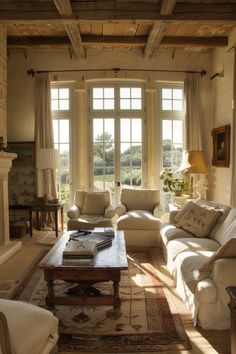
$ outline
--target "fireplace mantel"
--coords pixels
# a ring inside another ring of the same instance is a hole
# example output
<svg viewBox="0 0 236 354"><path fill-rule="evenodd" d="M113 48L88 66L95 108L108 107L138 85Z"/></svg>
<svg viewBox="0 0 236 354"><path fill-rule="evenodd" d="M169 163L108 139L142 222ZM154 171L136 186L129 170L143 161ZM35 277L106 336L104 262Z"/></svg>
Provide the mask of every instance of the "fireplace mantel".
<svg viewBox="0 0 236 354"><path fill-rule="evenodd" d="M1 214L0 221L0 265L4 262L11 256L21 248L22 244L18 241L10 241L9 232L9 213L8 190L8 176L10 169L12 165L12 160L18 156L16 154L3 151L0 151L0 216Z"/></svg>

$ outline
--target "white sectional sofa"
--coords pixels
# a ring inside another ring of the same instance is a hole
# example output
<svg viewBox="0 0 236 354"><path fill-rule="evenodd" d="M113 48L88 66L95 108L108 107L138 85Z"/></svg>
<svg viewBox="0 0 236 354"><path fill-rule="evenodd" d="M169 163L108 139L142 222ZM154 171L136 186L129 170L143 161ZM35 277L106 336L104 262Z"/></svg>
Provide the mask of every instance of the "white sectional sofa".
<svg viewBox="0 0 236 354"><path fill-rule="evenodd" d="M200 326L205 329L225 329L230 328L230 313L228 307L229 297L226 291L226 286L236 286L236 209L229 206L201 200L188 202L181 211L172 211L170 214L170 219L168 224L162 224L161 231L161 244L168 268L174 278L177 291L183 300L188 306L191 311L194 324Z"/></svg>

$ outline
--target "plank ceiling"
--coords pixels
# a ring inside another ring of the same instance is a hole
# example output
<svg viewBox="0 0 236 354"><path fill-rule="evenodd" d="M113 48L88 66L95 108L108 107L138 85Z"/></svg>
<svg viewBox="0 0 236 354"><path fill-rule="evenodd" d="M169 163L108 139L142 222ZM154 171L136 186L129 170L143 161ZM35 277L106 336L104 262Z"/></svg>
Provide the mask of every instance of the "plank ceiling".
<svg viewBox="0 0 236 354"><path fill-rule="evenodd" d="M0 0L0 23L7 27L8 48L22 48L26 50L50 50L57 49L69 51L78 58L85 58L87 50L91 48L99 50L133 50L137 47L141 49L145 58L151 57L158 50L165 48L201 51L207 51L217 47L226 47L228 43L228 37L236 25L236 0L221 1L205 0L115 0L106 1L100 0L93 1L71 0Z"/></svg>

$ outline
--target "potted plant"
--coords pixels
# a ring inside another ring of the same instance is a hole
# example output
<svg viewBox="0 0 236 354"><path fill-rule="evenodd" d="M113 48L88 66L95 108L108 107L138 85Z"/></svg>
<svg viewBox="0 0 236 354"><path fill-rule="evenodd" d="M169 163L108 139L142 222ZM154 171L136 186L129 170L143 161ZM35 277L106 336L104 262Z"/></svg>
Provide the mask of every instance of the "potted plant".
<svg viewBox="0 0 236 354"><path fill-rule="evenodd" d="M176 178L174 177L174 173L170 170L172 169L165 169L161 172L160 177L160 178L163 182L163 187L162 187L164 192L170 192L176 196L180 196L185 192L187 187L187 183L185 179L183 178Z"/></svg>

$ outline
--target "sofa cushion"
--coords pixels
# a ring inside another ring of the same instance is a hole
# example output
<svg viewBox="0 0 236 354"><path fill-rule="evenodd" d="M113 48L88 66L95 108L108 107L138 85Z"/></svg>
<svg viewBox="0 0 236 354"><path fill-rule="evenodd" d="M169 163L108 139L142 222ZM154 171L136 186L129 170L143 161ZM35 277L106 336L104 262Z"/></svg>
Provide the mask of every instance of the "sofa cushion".
<svg viewBox="0 0 236 354"><path fill-rule="evenodd" d="M176 239L194 237L190 232L186 231L181 228L176 227L175 225L169 224L162 224L160 232L161 237L164 244L165 245L167 245L169 241Z"/></svg>
<svg viewBox="0 0 236 354"><path fill-rule="evenodd" d="M182 228L198 237L204 237L209 236L210 231L213 227L217 219L221 216L221 211L206 206L200 205L194 202L190 202L186 204L186 205L179 214L177 214L175 218L177 222L175 225Z"/></svg>
<svg viewBox="0 0 236 354"><path fill-rule="evenodd" d="M210 251L214 252L219 249L220 246L219 243L213 240L205 238L200 238L195 237L191 238L185 238L173 240L169 242L167 246L168 260L174 261L179 254L183 252L190 251Z"/></svg>
<svg viewBox="0 0 236 354"><path fill-rule="evenodd" d="M82 214L100 215L104 215L104 212L107 205L109 205L109 197L105 194L107 193L100 192L102 193L96 192L97 193L92 192L91 193L87 193L85 194L84 203L82 209Z"/></svg>
<svg viewBox="0 0 236 354"><path fill-rule="evenodd" d="M236 256L236 238L232 238L219 248L203 265L199 270L200 272L203 271L211 271L213 267L214 262L218 259L223 258L235 258Z"/></svg>
<svg viewBox="0 0 236 354"><path fill-rule="evenodd" d="M120 216L117 222L117 227L119 230L128 229L133 229L148 230L146 229L153 230L159 230L160 228L160 221L159 219L154 217L150 212L142 210L135 210L127 212L125 215Z"/></svg>

